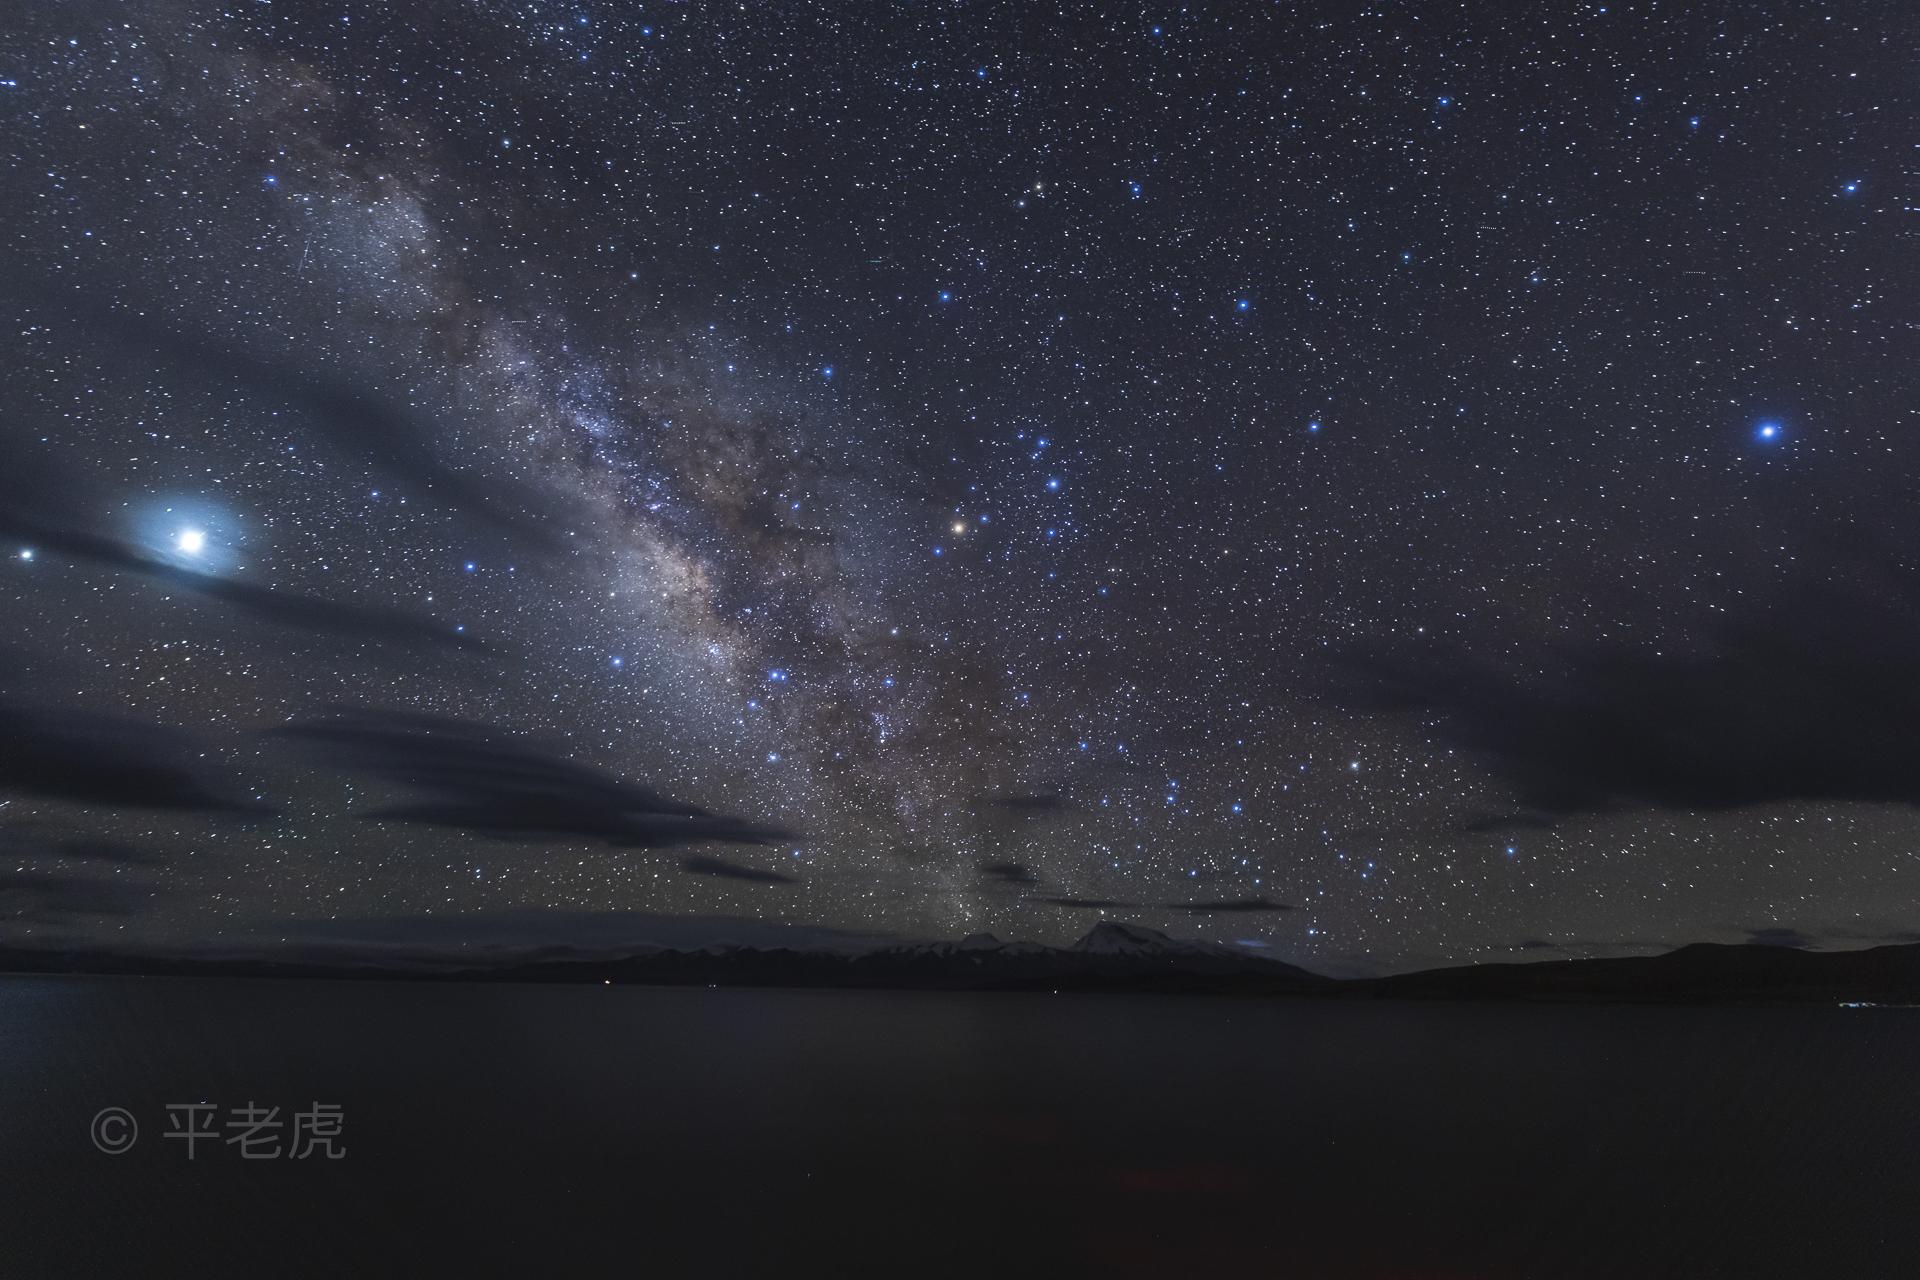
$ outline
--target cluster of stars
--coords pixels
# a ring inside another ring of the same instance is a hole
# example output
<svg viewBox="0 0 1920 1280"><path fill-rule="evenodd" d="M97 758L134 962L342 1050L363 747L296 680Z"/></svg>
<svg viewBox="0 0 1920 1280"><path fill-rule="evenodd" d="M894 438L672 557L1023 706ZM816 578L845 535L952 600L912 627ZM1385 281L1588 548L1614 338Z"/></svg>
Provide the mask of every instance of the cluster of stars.
<svg viewBox="0 0 1920 1280"><path fill-rule="evenodd" d="M1456 15L1232 5L1050 30L1058 17L1007 3L936 24L912 7L680 5L584 12L538 2L460 11L349 1L340 7L188 5L190 23L34 9L8 66L2 233L21 275L94 309L26 311L10 338L8 456L87 480L72 520L171 566L287 597L422 613L510 675L399 647L303 645L208 600L128 587L23 529L4 588L33 679L171 723L207 726L227 759L260 758L245 733L351 697L537 734L664 795L801 833L792 886L675 874L671 860L528 848L523 873L472 875L462 833L408 828L372 855L336 781L262 758L290 816L215 837L181 822L144 828L213 852L169 872L160 916L182 935L309 908L315 883L343 915L536 907L778 915L844 927L1070 938L1105 912L1303 960L1462 956L1524 938L1617 935L1651 910L1683 931L1819 894L1782 851L1799 836L1752 815L1585 814L1510 843L1511 789L1419 715L1358 713L1337 698L1340 656L1399 647L1535 676L1539 645L1572 636L1658 651L1782 577L1798 555L1795 521L1892 505L1911 354L1892 178L1912 156L1889 107L1908 74L1874 26L1825 3L1729 16L1665 9Z"/></svg>

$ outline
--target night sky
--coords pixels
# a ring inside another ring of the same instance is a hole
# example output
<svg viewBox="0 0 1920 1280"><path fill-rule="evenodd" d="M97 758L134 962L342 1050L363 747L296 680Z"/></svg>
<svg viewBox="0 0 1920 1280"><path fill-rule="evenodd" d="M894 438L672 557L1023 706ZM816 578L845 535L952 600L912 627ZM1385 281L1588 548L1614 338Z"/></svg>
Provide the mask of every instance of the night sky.
<svg viewBox="0 0 1920 1280"><path fill-rule="evenodd" d="M1746 937L1851 946L1920 930L1920 504L1920 197L1914 13L1906 3L1229 4L352 2L18 5L0 53L0 383L0 941L193 948L456 934L560 943L754 931L1067 939L1116 918L1340 972L1467 959L1602 954Z"/></svg>

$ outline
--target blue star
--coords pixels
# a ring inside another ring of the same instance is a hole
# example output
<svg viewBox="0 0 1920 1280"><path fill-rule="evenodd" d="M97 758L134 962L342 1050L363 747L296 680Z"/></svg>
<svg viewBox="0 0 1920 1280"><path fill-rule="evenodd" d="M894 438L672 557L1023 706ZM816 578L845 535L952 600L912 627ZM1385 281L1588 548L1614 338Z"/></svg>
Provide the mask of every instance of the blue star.
<svg viewBox="0 0 1920 1280"><path fill-rule="evenodd" d="M825 379L831 380L834 375L834 366L828 365L821 368L821 376Z"/></svg>
<svg viewBox="0 0 1920 1280"><path fill-rule="evenodd" d="M952 298L952 294L946 290L941 290L938 294L938 300L943 303L951 302Z"/></svg>
<svg viewBox="0 0 1920 1280"><path fill-rule="evenodd" d="M1235 309L1240 312L1246 312L1250 310L1251 304L1250 299L1242 298L1235 301Z"/></svg>
<svg viewBox="0 0 1920 1280"><path fill-rule="evenodd" d="M624 663L624 658L619 655L615 655L610 658L610 665L617 669L623 667Z"/></svg>
<svg viewBox="0 0 1920 1280"><path fill-rule="evenodd" d="M1857 180L1852 180L1843 184L1840 192L1844 195L1853 195L1858 193L1861 183Z"/></svg>
<svg viewBox="0 0 1920 1280"><path fill-rule="evenodd" d="M1058 491L1061 487L1061 481L1057 478L1049 478L1046 482L1046 488L1050 491Z"/></svg>
<svg viewBox="0 0 1920 1280"><path fill-rule="evenodd" d="M787 682L789 677L787 670L775 668L768 671L768 680L772 682L781 683Z"/></svg>
<svg viewBox="0 0 1920 1280"><path fill-rule="evenodd" d="M1771 442L1780 438L1785 433L1782 424L1774 420L1767 420L1759 423L1755 429L1755 434L1758 439L1764 442Z"/></svg>
<svg viewBox="0 0 1920 1280"><path fill-rule="evenodd" d="M1441 108L1449 108L1452 104L1452 99L1448 96L1440 96L1437 100L1437 105Z"/></svg>

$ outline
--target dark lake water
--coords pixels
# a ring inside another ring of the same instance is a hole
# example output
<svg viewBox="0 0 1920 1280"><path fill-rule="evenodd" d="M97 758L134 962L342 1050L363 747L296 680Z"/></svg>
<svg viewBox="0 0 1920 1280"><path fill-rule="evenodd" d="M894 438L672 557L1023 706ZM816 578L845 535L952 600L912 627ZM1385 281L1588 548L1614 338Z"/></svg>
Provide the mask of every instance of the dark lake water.
<svg viewBox="0 0 1920 1280"><path fill-rule="evenodd" d="M340 1275L482 1273L674 1275L986 1274L1362 1277L1920 1276L1920 1011L1421 1005L1093 996L930 994L244 981L0 978L0 1276L174 1274ZM169 1103L210 1102L222 1137L241 1106L278 1106L284 1124L317 1101L341 1106L340 1158L242 1160L238 1145L166 1139ZM97 1151L88 1126L106 1106L125 1107L140 1133L124 1155Z"/></svg>

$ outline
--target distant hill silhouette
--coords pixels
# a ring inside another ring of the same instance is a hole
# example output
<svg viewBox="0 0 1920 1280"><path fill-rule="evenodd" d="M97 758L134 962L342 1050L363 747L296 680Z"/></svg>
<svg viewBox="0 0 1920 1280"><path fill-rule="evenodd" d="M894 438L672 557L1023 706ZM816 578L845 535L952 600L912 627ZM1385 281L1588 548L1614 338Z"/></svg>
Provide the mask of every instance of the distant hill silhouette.
<svg viewBox="0 0 1920 1280"><path fill-rule="evenodd" d="M1386 997L1496 999L1606 999L1648 1001L1766 1001L1920 1003L1920 944L1890 945L1852 951L1812 951L1774 945L1700 943L1651 957L1503 963L1430 970L1371 980L1366 985L1372 994Z"/></svg>
<svg viewBox="0 0 1920 1280"><path fill-rule="evenodd" d="M1002 940L982 932L955 942L902 943L861 950L716 945L694 950L650 948L608 955L558 947L483 961L449 956L430 961L373 957L284 960L268 956L211 958L0 947L0 973L326 978L884 989L1173 992L1342 998L1679 1002L1790 1002L1920 1004L1920 944L1820 952L1770 945L1693 944L1659 956L1474 965L1366 979L1333 979L1235 948L1182 940L1140 926L1104 921L1068 948Z"/></svg>

